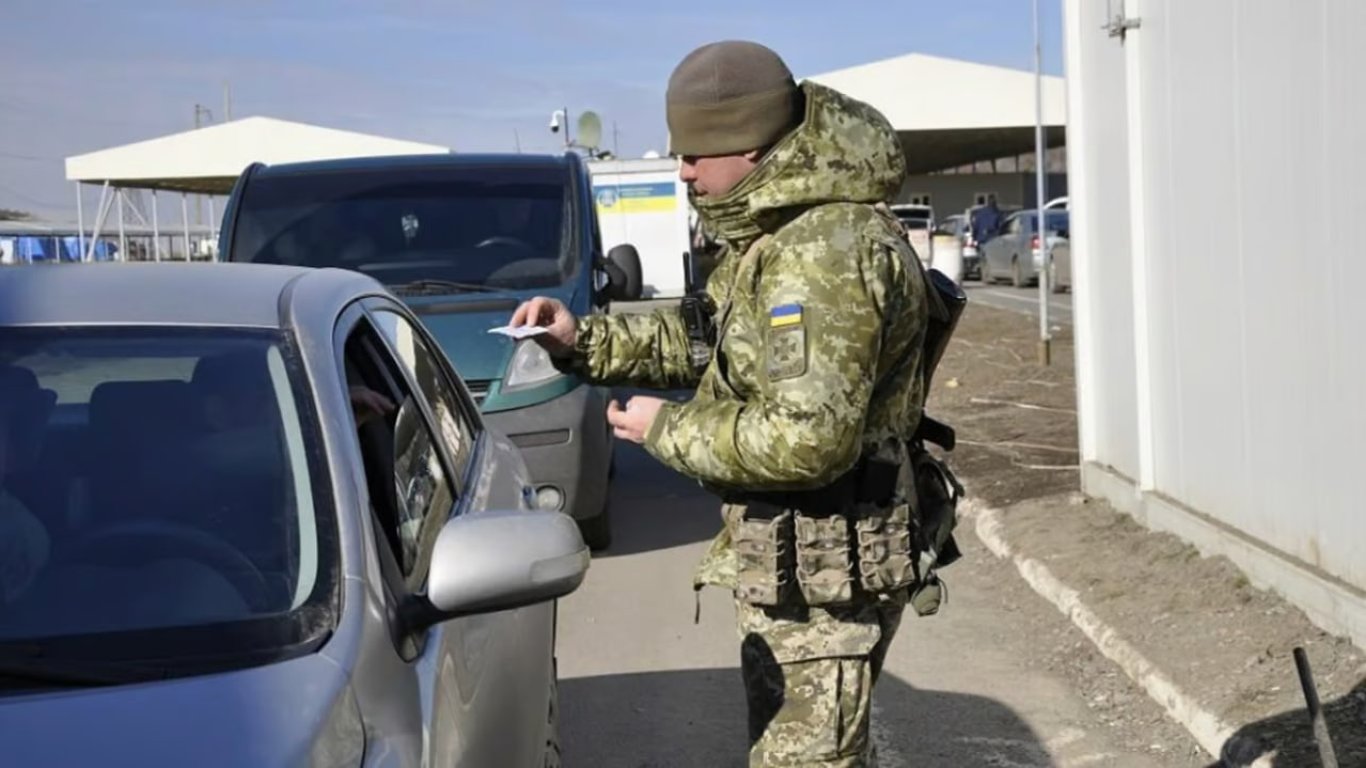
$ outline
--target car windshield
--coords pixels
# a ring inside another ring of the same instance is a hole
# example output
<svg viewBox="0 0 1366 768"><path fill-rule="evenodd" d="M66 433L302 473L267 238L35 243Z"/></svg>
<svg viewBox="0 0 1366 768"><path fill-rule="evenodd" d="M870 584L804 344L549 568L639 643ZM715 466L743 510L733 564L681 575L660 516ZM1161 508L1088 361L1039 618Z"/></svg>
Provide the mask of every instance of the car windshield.
<svg viewBox="0 0 1366 768"><path fill-rule="evenodd" d="M932 213L927 209L894 209L894 213L902 223L904 225L910 228L922 229L927 227L932 217Z"/></svg>
<svg viewBox="0 0 1366 768"><path fill-rule="evenodd" d="M0 336L0 646L45 647L40 641L95 641L96 657L119 656L113 637L124 637L125 651L144 660L230 654L249 644L232 628L271 626L276 642L295 642L279 625L297 624L304 612L316 632L319 606L331 605L334 561L326 497L312 490L321 476L306 398L301 396L301 370L287 337L280 332L187 329L82 327L42 329L6 328Z"/></svg>
<svg viewBox="0 0 1366 768"><path fill-rule="evenodd" d="M449 291L488 289L530 289L560 285L576 271L566 170L558 165L517 167L477 166L359 168L303 172L263 173L247 181L240 199L229 260L345 268L364 272L392 287Z"/></svg>
<svg viewBox="0 0 1366 768"><path fill-rule="evenodd" d="M1069 231L1069 212L1050 210L1045 212L1048 232L1053 234ZM1038 219L1037 213L1023 214L1028 231L1035 232Z"/></svg>

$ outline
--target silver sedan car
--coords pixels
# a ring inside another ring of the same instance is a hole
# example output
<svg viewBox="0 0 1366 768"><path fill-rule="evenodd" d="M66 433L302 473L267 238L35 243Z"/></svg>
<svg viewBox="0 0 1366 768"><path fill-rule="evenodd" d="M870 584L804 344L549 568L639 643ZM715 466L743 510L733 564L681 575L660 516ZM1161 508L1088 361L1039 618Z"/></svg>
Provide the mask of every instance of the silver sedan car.
<svg viewBox="0 0 1366 768"><path fill-rule="evenodd" d="M1012 213L1003 221L1001 233L981 246L982 256L981 260L982 280L984 284L991 284L1006 278L1016 287L1036 284L1043 263L1036 230L1038 217L1036 210L1031 209ZM1045 216L1049 249L1058 243L1069 227L1069 212L1065 210L1047 210Z"/></svg>
<svg viewBox="0 0 1366 768"><path fill-rule="evenodd" d="M350 271L230 264L94 264L0 269L0 737L7 765L362 766L541 766L558 764L554 650L557 598L577 589L589 565L588 551L568 515L533 510L526 466L514 446L485 426L464 385L412 314L373 280Z"/></svg>

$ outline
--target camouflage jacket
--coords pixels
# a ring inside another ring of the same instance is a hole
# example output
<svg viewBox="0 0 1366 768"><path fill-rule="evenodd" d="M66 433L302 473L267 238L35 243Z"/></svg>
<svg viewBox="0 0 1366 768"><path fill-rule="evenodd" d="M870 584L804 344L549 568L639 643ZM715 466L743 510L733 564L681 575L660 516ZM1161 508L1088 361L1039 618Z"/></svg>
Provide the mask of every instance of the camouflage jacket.
<svg viewBox="0 0 1366 768"><path fill-rule="evenodd" d="M694 198L700 217L725 250L707 285L717 307L718 340L710 364L699 374L691 364L687 334L677 309L666 308L649 315L605 315L580 320L575 354L565 366L596 382L659 388L697 387L690 402L664 404L644 443L654 457L716 492L810 489L828 485L893 437L907 439L918 425L924 398L921 355L927 315L926 285L919 262L891 213L875 205L892 199L905 177L905 163L897 136L884 117L869 106L820 85L805 82L806 118L733 190L721 199ZM727 562L729 542L724 530L699 568L698 582L734 587Z"/></svg>

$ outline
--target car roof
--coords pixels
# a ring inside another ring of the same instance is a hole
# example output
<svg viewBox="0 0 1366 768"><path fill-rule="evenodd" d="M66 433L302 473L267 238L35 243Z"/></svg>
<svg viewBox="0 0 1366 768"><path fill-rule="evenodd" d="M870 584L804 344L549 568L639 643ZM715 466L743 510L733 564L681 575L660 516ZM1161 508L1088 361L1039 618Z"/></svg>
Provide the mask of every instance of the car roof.
<svg viewBox="0 0 1366 768"><path fill-rule="evenodd" d="M0 326L35 325L183 325L282 328L281 296L297 281L333 283L333 289L349 287L353 293L367 293L383 287L371 278L348 270L239 263L114 263L34 265L0 268Z"/></svg>
<svg viewBox="0 0 1366 768"><path fill-rule="evenodd" d="M254 176L263 177L332 172L347 170L383 170L429 168L544 168L569 167L574 161L575 155L493 153L445 153L437 154L408 155L335 159L259 166Z"/></svg>

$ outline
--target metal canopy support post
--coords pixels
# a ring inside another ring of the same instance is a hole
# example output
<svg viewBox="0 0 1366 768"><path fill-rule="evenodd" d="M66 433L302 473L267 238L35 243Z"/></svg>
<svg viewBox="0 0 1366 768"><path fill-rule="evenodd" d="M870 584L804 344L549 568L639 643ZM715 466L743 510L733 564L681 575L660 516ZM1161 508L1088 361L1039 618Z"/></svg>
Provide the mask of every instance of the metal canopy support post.
<svg viewBox="0 0 1366 768"><path fill-rule="evenodd" d="M190 251L190 234L189 227L188 196L186 193L182 193L182 217L183 231L185 250L185 259L187 262L191 260Z"/></svg>
<svg viewBox="0 0 1366 768"><path fill-rule="evenodd" d="M124 190L121 188L116 188L115 192L117 199L119 244L119 259L126 262L128 258L127 240L125 230L124 207Z"/></svg>
<svg viewBox="0 0 1366 768"><path fill-rule="evenodd" d="M78 250L77 255L84 259L85 247L85 237L83 207L83 199L81 181L75 181L78 225L77 240Z"/></svg>
<svg viewBox="0 0 1366 768"><path fill-rule="evenodd" d="M101 195L97 210L96 220L85 256L85 261L94 261L94 252L106 218L110 204L108 196L110 185L106 179L102 187Z"/></svg>
<svg viewBox="0 0 1366 768"><path fill-rule="evenodd" d="M218 231L218 225L216 213L216 207L215 202L212 196L208 196L209 220L209 234L211 238L216 238Z"/></svg>
<svg viewBox="0 0 1366 768"><path fill-rule="evenodd" d="M161 261L161 247L159 226L157 190L151 189L151 195L153 242L154 261Z"/></svg>
<svg viewBox="0 0 1366 768"><path fill-rule="evenodd" d="M1048 309L1050 259L1049 255L1048 232L1045 217L1045 162L1043 134L1041 48L1038 0L1033 0L1033 19L1036 104L1035 151L1036 198L1037 216L1035 234L1039 242L1040 264L1038 271L1039 305L1040 318L1038 355L1040 364L1051 365L1051 342Z"/></svg>

